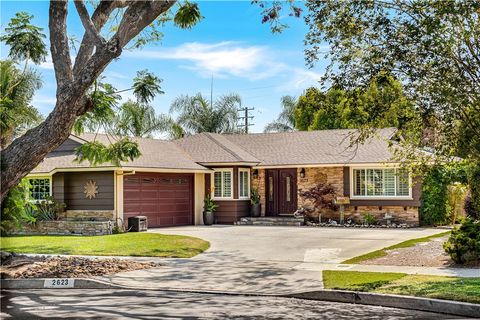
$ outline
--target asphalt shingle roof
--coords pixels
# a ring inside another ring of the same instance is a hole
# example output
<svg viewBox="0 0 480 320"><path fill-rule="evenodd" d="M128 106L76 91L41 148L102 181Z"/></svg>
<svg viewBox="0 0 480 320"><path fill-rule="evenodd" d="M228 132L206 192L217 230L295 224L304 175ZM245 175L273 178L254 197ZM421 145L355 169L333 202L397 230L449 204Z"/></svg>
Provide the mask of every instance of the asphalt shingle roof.
<svg viewBox="0 0 480 320"><path fill-rule="evenodd" d="M208 170L208 169L196 163L185 151L172 141L161 140L157 139L137 138L130 138L138 142L140 151L142 155L138 158L128 162L122 163L122 167L127 168L131 167L150 168L172 169L185 170ZM75 155L70 152L52 152L31 173L47 173L55 169L62 168L86 168L91 167L88 161L80 163L74 161ZM96 140L105 144L109 144L112 138L109 139L106 135L102 134L95 135L95 134L86 133L78 137L79 138L88 141ZM112 163L106 163L95 166L98 167L113 167Z"/></svg>
<svg viewBox="0 0 480 320"><path fill-rule="evenodd" d="M376 134L364 143L350 147L350 138L356 134L356 130L331 130L290 132L282 133L226 134L203 133L172 141L142 138L131 138L139 143L140 150L142 154L139 158L122 164L122 167L155 168L181 170L209 170L201 164L226 163L243 163L262 166L345 164L379 163L391 161L392 154L388 142L395 132L393 128L379 129ZM82 168L91 167L88 162L79 163L74 161L75 156L72 152L56 151L47 156L32 173L48 173L55 169ZM79 137L73 137L78 142L95 140L108 144L112 140L106 135L84 134ZM96 167L113 167L109 162Z"/></svg>

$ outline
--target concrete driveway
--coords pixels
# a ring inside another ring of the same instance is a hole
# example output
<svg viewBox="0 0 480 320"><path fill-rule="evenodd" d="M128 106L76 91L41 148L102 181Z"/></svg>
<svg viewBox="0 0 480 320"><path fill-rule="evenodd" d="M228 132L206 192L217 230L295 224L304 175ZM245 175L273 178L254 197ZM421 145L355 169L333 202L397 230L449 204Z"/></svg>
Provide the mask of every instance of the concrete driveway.
<svg viewBox="0 0 480 320"><path fill-rule="evenodd" d="M168 234L188 235L204 239L211 243L211 248L204 253L195 257L194 259L207 260L219 259L225 261L229 259L238 260L238 258L263 262L332 263L339 263L347 259L410 239L423 237L446 231L437 229L369 229L335 228L289 227L235 226L216 225L212 226L195 226L155 229L149 231Z"/></svg>
<svg viewBox="0 0 480 320"><path fill-rule="evenodd" d="M178 290L274 294L283 294L312 291L323 288L321 269L325 269L325 264L335 265L343 260L409 239L427 236L444 231L431 229L357 229L290 227L232 226L196 226L156 229L148 231L165 234L188 235L205 239L211 243L209 250L191 259L157 259L163 265L158 268L139 270L99 278L120 285L138 288L173 289ZM346 264L339 266L349 268Z"/></svg>

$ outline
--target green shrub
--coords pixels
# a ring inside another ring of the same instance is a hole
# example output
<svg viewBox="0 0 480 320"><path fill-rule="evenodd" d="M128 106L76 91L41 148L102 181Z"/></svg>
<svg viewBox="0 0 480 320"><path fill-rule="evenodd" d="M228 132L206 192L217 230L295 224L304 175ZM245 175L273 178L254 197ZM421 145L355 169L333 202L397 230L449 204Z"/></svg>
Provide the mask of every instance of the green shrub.
<svg viewBox="0 0 480 320"><path fill-rule="evenodd" d="M474 204L471 198L471 195L468 194L465 198L464 203L464 209L466 216L471 218L474 220L480 220L480 211L478 211L474 208Z"/></svg>
<svg viewBox="0 0 480 320"><path fill-rule="evenodd" d="M36 207L31 200L29 191L30 185L28 179L22 179L18 185L10 190L8 194L2 203L1 212L0 233L4 235L17 228L20 228L22 223L31 223L35 221L33 211Z"/></svg>
<svg viewBox="0 0 480 320"><path fill-rule="evenodd" d="M37 221L51 221L58 220L60 215L65 209L66 205L57 201L57 200L50 196L43 200L39 202L36 206L35 217Z"/></svg>
<svg viewBox="0 0 480 320"><path fill-rule="evenodd" d="M369 225L375 225L377 223L377 219L376 218L373 214L369 213L367 213L363 215L363 218L364 224Z"/></svg>
<svg viewBox="0 0 480 320"><path fill-rule="evenodd" d="M447 224L449 219L448 196L448 187L450 180L444 167L440 166L437 166L430 168L423 180L422 185L422 190L420 214L422 223L428 225L440 225Z"/></svg>
<svg viewBox="0 0 480 320"><path fill-rule="evenodd" d="M453 230L448 240L444 245L445 250L456 263L463 264L475 261L480 261L480 221L475 221L469 218L466 218L460 227Z"/></svg>

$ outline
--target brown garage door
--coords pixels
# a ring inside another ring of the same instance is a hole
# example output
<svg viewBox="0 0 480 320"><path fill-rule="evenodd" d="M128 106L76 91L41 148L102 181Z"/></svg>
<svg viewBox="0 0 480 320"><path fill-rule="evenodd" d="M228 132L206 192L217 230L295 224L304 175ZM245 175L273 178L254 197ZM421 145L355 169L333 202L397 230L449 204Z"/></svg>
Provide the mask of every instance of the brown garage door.
<svg viewBox="0 0 480 320"><path fill-rule="evenodd" d="M137 173L138 174L124 177L124 218L126 223L129 217L139 215L147 216L148 220L148 227L159 227L183 225L191 225L193 222L193 175L189 174Z"/></svg>

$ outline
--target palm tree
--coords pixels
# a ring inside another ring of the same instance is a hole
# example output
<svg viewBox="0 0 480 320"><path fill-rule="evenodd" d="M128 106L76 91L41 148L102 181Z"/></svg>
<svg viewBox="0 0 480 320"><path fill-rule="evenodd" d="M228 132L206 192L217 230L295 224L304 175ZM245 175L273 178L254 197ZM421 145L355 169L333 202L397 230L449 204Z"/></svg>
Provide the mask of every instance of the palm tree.
<svg viewBox="0 0 480 320"><path fill-rule="evenodd" d="M184 134L188 135L202 132L223 133L232 133L237 131L237 110L241 103L241 99L239 95L235 94L224 95L213 101L206 100L200 93L194 96L182 95L174 100L170 108L170 113L178 113L176 122L183 130Z"/></svg>
<svg viewBox="0 0 480 320"><path fill-rule="evenodd" d="M263 132L289 132L295 130L295 108L297 101L296 97L290 96L283 96L281 99L282 110L280 114L276 120L266 125Z"/></svg>
<svg viewBox="0 0 480 320"><path fill-rule="evenodd" d="M154 109L151 105L146 104L130 100L121 105L116 121L117 123L116 127L119 135L125 136L142 137L147 137L151 138L155 132L166 131L169 127L170 120L169 117L162 116L157 116Z"/></svg>
<svg viewBox="0 0 480 320"><path fill-rule="evenodd" d="M0 145L2 149L12 142L14 138L19 136L29 129L37 125L42 121L42 117L36 108L30 104L35 91L41 87L42 83L39 74L27 67L23 72L18 69L13 61L5 60L7 61L0 61Z"/></svg>

